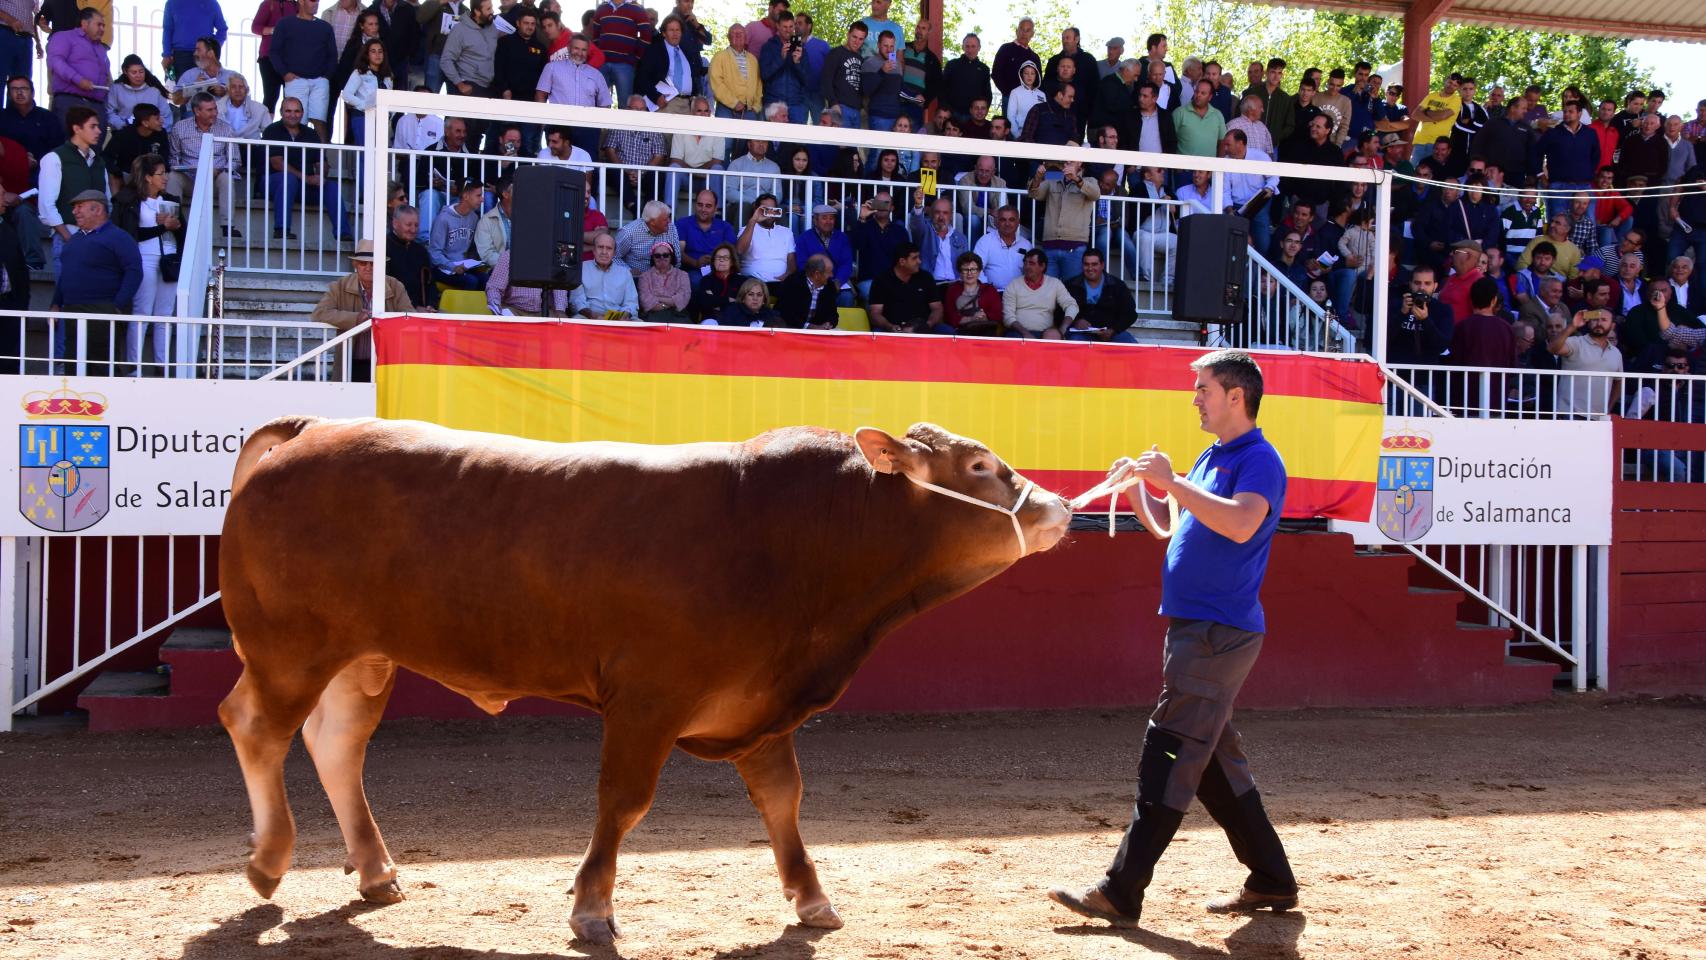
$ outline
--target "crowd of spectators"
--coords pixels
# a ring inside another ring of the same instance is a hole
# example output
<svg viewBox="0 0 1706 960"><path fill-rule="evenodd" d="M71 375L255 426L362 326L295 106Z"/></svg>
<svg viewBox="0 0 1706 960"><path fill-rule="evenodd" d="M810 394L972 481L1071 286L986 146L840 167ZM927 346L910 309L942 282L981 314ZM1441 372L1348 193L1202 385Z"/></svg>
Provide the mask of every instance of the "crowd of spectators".
<svg viewBox="0 0 1706 960"><path fill-rule="evenodd" d="M445 290L483 291L490 311L745 325L829 327L856 308L874 330L1131 341L1134 282L1170 285L1179 217L1216 208L1248 217L1252 245L1288 283L1370 346L1375 325L1386 325L1391 362L1560 369L1701 370L1706 292L1695 264L1706 252L1706 194L1654 189L1705 185L1706 101L1689 118L1665 112L1662 91L1483 90L1474 77L1452 72L1438 88L1410 98L1363 62L1300 72L1279 58L1237 66L1191 56L1173 64L1166 35L1152 34L1132 57L1118 37L1098 56L1069 27L1052 57L1037 53L1029 17L998 45L969 33L934 53L936 23L891 21L889 0L850 24L819 24L785 0L770 0L759 19L714 31L682 0L665 12L627 0L606 0L568 23L558 0L375 0L263 0L249 22L260 39L258 90L221 60L228 24L217 0L167 0L159 76L137 55L109 64L105 13L51 1L37 19L52 77L49 108L37 106L27 47L10 48L8 107L0 113L0 159L5 209L0 255L60 276L54 303L169 314L188 205L209 202L224 237L242 236L223 200L239 177L270 197L272 238L294 240L304 197L324 211L332 238L357 242L351 206L359 173L321 170L315 144L374 142L363 113L381 88L773 122L776 138L736 141L700 134L661 135L620 123L557 127L458 118L453 99L438 111L400 117L383 136L409 159L393 167L386 271L411 305L435 306ZM511 176L523 157L573 166L622 165L615 195L588 196L582 288L551 300L509 283ZM1373 317L1377 221L1370 187L1321 179L1230 173L1217 192L1193 155L1398 172L1388 226L1394 283L1387 317ZM950 152L793 145L787 124L934 134L964 143ZM140 254L111 261L152 275L89 289L86 276L67 282L62 260L111 223ZM979 150L996 140L1177 155L1171 168L1089 163L1035 163ZM196 197L195 162L206 136L217 137L215 182ZM93 229L79 211L94 193L109 215ZM4 265L0 301L25 297ZM139 366L146 338L139 332L125 347ZM256 149L231 150L226 138L262 140Z"/></svg>

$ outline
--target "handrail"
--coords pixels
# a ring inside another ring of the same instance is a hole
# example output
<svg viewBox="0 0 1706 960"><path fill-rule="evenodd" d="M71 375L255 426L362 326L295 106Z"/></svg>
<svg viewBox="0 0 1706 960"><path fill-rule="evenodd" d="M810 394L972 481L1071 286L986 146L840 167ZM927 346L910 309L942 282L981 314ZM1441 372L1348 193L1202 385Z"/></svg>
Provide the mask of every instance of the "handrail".
<svg viewBox="0 0 1706 960"><path fill-rule="evenodd" d="M257 382L275 380L338 347L353 342L356 336L371 329L372 319L362 322L326 341L319 346L303 353L286 363L257 378ZM343 355L344 379L347 380L349 369L349 358L347 352Z"/></svg>
<svg viewBox="0 0 1706 960"><path fill-rule="evenodd" d="M188 223L182 256L177 294L176 313L179 318L195 318L204 316L206 284L215 242L213 221L214 177L213 152L215 138L203 137L195 171L195 195L202 198L201 202L188 204Z"/></svg>

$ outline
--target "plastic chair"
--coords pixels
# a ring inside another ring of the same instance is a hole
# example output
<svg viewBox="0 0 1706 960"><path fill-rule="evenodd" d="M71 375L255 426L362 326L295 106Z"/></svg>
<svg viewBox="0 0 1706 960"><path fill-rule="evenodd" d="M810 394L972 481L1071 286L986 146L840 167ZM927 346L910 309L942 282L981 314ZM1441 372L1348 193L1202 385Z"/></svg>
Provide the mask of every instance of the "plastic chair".
<svg viewBox="0 0 1706 960"><path fill-rule="evenodd" d="M852 331L867 332L871 330L868 313L864 308L856 307L838 307L838 316L837 329L844 331Z"/></svg>
<svg viewBox="0 0 1706 960"><path fill-rule="evenodd" d="M441 292L439 312L449 314L489 315L490 311L484 291L472 290L448 289Z"/></svg>

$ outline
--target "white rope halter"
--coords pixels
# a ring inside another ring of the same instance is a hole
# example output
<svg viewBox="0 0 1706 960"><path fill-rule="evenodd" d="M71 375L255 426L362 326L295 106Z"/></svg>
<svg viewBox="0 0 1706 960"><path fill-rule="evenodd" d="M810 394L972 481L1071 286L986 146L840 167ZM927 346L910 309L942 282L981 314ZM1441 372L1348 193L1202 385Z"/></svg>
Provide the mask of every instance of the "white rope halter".
<svg viewBox="0 0 1706 960"><path fill-rule="evenodd" d="M1108 517L1108 534L1111 538L1115 532L1115 517L1120 493L1143 482L1142 477L1133 477L1119 482L1105 481L1071 501L1070 506L1073 512L1078 512L1090 503L1103 496L1109 496ZM1135 498L1147 529L1162 539L1168 539L1176 532L1179 522L1179 508L1176 498L1170 493L1164 497L1168 507L1169 518L1165 529L1158 524L1149 505L1149 497L1145 489Z"/></svg>
<svg viewBox="0 0 1706 960"><path fill-rule="evenodd" d="M1018 511L1027 500L1034 485L1033 481L1027 479L1025 487L1012 507L1004 507L913 477L910 473L906 473L907 478L921 487L973 505L1007 515L1011 522L1018 542L1020 560L1027 555L1027 542L1020 522L1017 516Z"/></svg>

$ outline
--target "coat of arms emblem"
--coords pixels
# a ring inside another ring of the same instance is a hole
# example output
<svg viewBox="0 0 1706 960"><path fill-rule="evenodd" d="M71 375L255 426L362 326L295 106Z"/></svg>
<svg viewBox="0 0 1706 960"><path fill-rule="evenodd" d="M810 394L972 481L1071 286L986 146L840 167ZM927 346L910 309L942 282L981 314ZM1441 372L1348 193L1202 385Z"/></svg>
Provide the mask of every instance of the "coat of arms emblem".
<svg viewBox="0 0 1706 960"><path fill-rule="evenodd" d="M110 472L111 428L97 422L107 411L106 397L96 394L82 394L63 385L52 393L37 391L22 398L27 422L19 425L19 510L35 526L52 533L72 533L91 527L107 514L111 500Z"/></svg>

